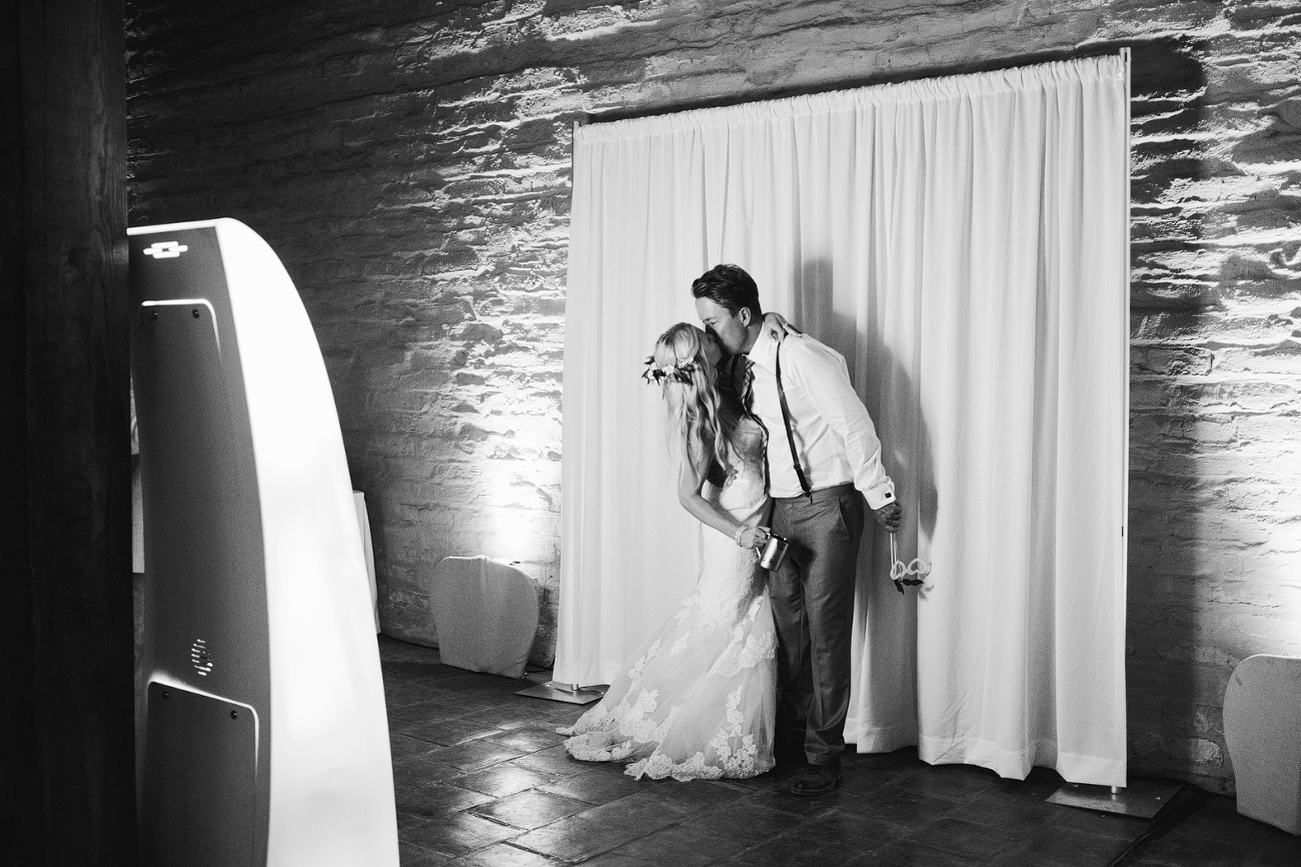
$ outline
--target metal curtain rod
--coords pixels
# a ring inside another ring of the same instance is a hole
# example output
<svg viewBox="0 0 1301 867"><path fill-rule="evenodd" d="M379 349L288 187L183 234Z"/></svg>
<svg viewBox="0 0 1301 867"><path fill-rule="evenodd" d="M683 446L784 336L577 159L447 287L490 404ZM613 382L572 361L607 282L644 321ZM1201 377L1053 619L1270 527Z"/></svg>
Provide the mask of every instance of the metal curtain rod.
<svg viewBox="0 0 1301 867"><path fill-rule="evenodd" d="M899 83L952 76L995 71L1052 62L1108 56L1129 51L1132 46L1143 46L1143 41L1130 39L1124 41L1098 42L1063 50L1041 52L996 60L899 70L860 78L839 80L812 87L766 90L728 97L699 100L627 110L617 109L587 113L575 121L578 126L652 117L699 109L727 107L878 85ZM1151 42L1171 41L1167 38Z"/></svg>

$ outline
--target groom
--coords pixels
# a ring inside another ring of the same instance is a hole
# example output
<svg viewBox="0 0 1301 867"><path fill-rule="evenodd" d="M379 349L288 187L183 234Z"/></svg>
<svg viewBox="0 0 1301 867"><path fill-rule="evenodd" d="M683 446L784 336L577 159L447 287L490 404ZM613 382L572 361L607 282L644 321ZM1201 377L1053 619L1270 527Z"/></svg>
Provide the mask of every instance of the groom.
<svg viewBox="0 0 1301 867"><path fill-rule="evenodd" d="M809 336L778 342L764 328L756 284L747 272L734 265L717 265L692 283L698 317L733 357L732 380L746 410L766 428L769 489L774 505L770 532L790 539L790 550L779 570L770 574L769 587L779 641L778 678L780 693L776 746L779 753L801 749L808 764L791 786L794 795L811 796L832 792L839 778L850 689L850 650L857 556L864 522L864 498L878 523L892 533L898 529L903 514L881 460L881 447L872 421L851 383L843 356Z"/></svg>

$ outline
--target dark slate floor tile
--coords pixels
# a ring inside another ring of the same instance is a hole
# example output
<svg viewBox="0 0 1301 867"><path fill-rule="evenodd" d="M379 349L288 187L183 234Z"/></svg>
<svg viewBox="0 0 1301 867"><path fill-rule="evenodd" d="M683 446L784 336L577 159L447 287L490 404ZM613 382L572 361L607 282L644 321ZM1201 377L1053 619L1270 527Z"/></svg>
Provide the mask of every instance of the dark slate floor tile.
<svg viewBox="0 0 1301 867"><path fill-rule="evenodd" d="M1025 829L1035 829L1048 823L1057 811L1071 808L1045 801L1047 795L1034 799L1019 796L1002 787L996 787L978 797L973 801L962 806L958 814L967 820L992 827L1016 826Z"/></svg>
<svg viewBox="0 0 1301 867"><path fill-rule="evenodd" d="M907 839L959 856L973 863L981 863L1013 848L1018 840L1015 832L1006 828L993 828L968 821L955 815L939 819L911 833Z"/></svg>
<svg viewBox="0 0 1301 867"><path fill-rule="evenodd" d="M415 736L432 725L461 717L462 711L458 708L447 707L444 699L431 700L426 698L397 708L397 713L391 713L389 717L390 733Z"/></svg>
<svg viewBox="0 0 1301 867"><path fill-rule="evenodd" d="M436 687L439 682L449 676L454 670L448 667L436 664L432 665L409 663L400 663L400 668L390 671L389 664L383 664L385 688L400 688L395 697L401 699L420 694L426 687Z"/></svg>
<svg viewBox="0 0 1301 867"><path fill-rule="evenodd" d="M972 867L974 862L961 856L929 847L915 840L905 839L892 842L870 853L860 855L846 863L843 867Z"/></svg>
<svg viewBox="0 0 1301 867"><path fill-rule="evenodd" d="M440 745L405 735L390 733L390 752L392 761L397 762L418 755L427 754L440 747Z"/></svg>
<svg viewBox="0 0 1301 867"><path fill-rule="evenodd" d="M426 818L438 818L452 813L459 812L491 802L492 798L482 793L448 784L433 782L420 786L396 788L396 806L399 811Z"/></svg>
<svg viewBox="0 0 1301 867"><path fill-rule="evenodd" d="M1072 867L1099 867L1110 864L1126 850L1138 835L1128 838L1091 834L1072 829L1057 827L1046 824L1031 830L1022 830L1022 837L1012 847L1000 854L1000 858L1016 864L1063 864ZM1021 826L1009 825L1010 830L1016 830Z"/></svg>
<svg viewBox="0 0 1301 867"><path fill-rule="evenodd" d="M417 725L459 717L468 712L462 701L449 701L448 693L432 689L412 701L387 701L388 715L390 726L404 726L409 723Z"/></svg>
<svg viewBox="0 0 1301 867"><path fill-rule="evenodd" d="M555 778L550 775L511 764L507 762L491 766L482 770L470 771L447 781L453 785L469 789L497 798L505 797L552 782Z"/></svg>
<svg viewBox="0 0 1301 867"><path fill-rule="evenodd" d="M590 808L578 815L556 821L544 828L526 833L516 840L516 844L563 860L578 861L604 853L678 823L680 816L664 810L647 809L644 793L640 792L616 801Z"/></svg>
<svg viewBox="0 0 1301 867"><path fill-rule="evenodd" d="M1267 823L1238 813L1236 801L1228 797L1214 796L1186 821L1179 826L1179 830L1192 836L1213 840L1230 840L1253 849L1264 849L1279 846L1296 854L1296 863L1301 866L1301 838Z"/></svg>
<svg viewBox="0 0 1301 867"><path fill-rule="evenodd" d="M804 820L798 815L741 801L729 804L720 808L701 813L686 823L698 828L726 829L731 835L755 845L801 824Z"/></svg>
<svg viewBox="0 0 1301 867"><path fill-rule="evenodd" d="M1301 846L1294 837L1292 843L1286 847L1267 847L1255 853L1247 867L1295 867L1301 863Z"/></svg>
<svg viewBox="0 0 1301 867"><path fill-rule="evenodd" d="M394 763L395 788L400 785L399 780L406 781L416 786L431 782L445 781L464 773L465 769L438 761L436 755L444 748L437 748L429 753L413 756Z"/></svg>
<svg viewBox="0 0 1301 867"><path fill-rule="evenodd" d="M876 816L834 808L829 811L804 823L795 829L798 833L815 835L819 838L831 842L854 846L861 852L874 850L892 841L904 838L911 830Z"/></svg>
<svg viewBox="0 0 1301 867"><path fill-rule="evenodd" d="M857 846L828 839L802 827L788 831L734 856L724 863L749 867L787 867L798 864L816 865L820 867L839 867L856 857L860 851Z"/></svg>
<svg viewBox="0 0 1301 867"><path fill-rule="evenodd" d="M399 862L402 867L445 867L451 860L448 856L425 849L410 843L399 841Z"/></svg>
<svg viewBox="0 0 1301 867"><path fill-rule="evenodd" d="M631 853L624 846L581 862L584 867L661 867L666 863L653 853ZM701 867L718 862L711 861L689 860L680 867Z"/></svg>
<svg viewBox="0 0 1301 867"><path fill-rule="evenodd" d="M482 673L457 670L456 674L439 680L439 687L444 690L455 693L462 698L513 698L516 691L533 685L531 682Z"/></svg>
<svg viewBox="0 0 1301 867"><path fill-rule="evenodd" d="M727 781L732 785L752 791L763 791L777 789L789 792L790 786L798 771L790 768L780 768L758 776Z"/></svg>
<svg viewBox="0 0 1301 867"><path fill-rule="evenodd" d="M652 833L626 844L590 862L585 862L584 867L600 865L671 865L675 867L702 867L720 862L750 847L750 841L742 839L725 828L676 825Z"/></svg>
<svg viewBox="0 0 1301 867"><path fill-rule="evenodd" d="M646 782L633 780L620 772L613 774L599 769L580 773L538 786L541 790L580 800L595 805L607 803L637 792L646 786Z"/></svg>
<svg viewBox="0 0 1301 867"><path fill-rule="evenodd" d="M681 822L684 814L690 810L682 805L672 806L661 798L657 798L649 788L644 788L639 791L614 801L588 808L583 815L591 821L612 826L626 825L644 828L646 833Z"/></svg>
<svg viewBox="0 0 1301 867"><path fill-rule="evenodd" d="M1062 861L1023 847L1014 847L1013 849L1002 853L987 863L991 867L1078 867L1070 862ZM1111 859L1092 862L1097 867L1104 867L1111 864Z"/></svg>
<svg viewBox="0 0 1301 867"><path fill-rule="evenodd" d="M471 812L497 822L525 830L533 830L547 825L559 819L576 814L591 807L584 802L545 792L530 790L505 797L472 809Z"/></svg>
<svg viewBox="0 0 1301 867"><path fill-rule="evenodd" d="M701 780L681 781L667 779L641 781L643 788L635 797L645 803L647 809L664 810L686 818L733 803L752 794L751 790L724 780L717 781Z"/></svg>
<svg viewBox="0 0 1301 867"><path fill-rule="evenodd" d="M469 813L462 812L447 815L434 819L421 818L400 828L400 838L419 847L450 857L460 856L516 836L521 832L517 829L501 825Z"/></svg>
<svg viewBox="0 0 1301 867"><path fill-rule="evenodd" d="M659 829L648 824L638 823L622 824L591 820L585 813L580 815L559 820L543 828L525 833L514 839L515 845L567 862L579 862L610 851Z"/></svg>
<svg viewBox="0 0 1301 867"><path fill-rule="evenodd" d="M559 867L564 863L533 852L516 847L509 843L498 843L449 861L446 867Z"/></svg>
<svg viewBox="0 0 1301 867"><path fill-rule="evenodd" d="M747 802L753 804L798 815L808 819L823 815L835 810L839 804L853 798L839 787L827 795L816 797L807 797L797 796L791 793L788 786L778 786L756 791L748 795Z"/></svg>
<svg viewBox="0 0 1301 867"><path fill-rule="evenodd" d="M1271 867L1278 864L1301 865L1301 837L1271 826L1266 825L1263 830L1265 837L1260 842L1257 859L1262 864L1267 864Z"/></svg>
<svg viewBox="0 0 1301 867"><path fill-rule="evenodd" d="M401 727L404 735L442 746L452 746L502 733L502 730L481 720L458 717L449 719L437 719L421 722L405 721Z"/></svg>
<svg viewBox="0 0 1301 867"><path fill-rule="evenodd" d="M905 791L962 804L968 803L997 786L1000 778L991 771L965 766L940 765L931 767L926 771L908 774L882 787L882 791Z"/></svg>
<svg viewBox="0 0 1301 867"><path fill-rule="evenodd" d="M1262 863L1260 849L1235 838L1216 840L1194 835L1187 829L1177 827L1151 844L1142 851L1141 864L1165 867L1182 867L1189 864L1198 867L1240 867ZM1294 867L1301 863L1299 859L1288 862ZM1300 847L1294 857L1301 854Z"/></svg>
<svg viewBox="0 0 1301 867"><path fill-rule="evenodd" d="M920 794L914 790L887 787L867 793L860 797L852 797L838 805L840 809L874 817L903 827L914 828L920 827L961 810L961 806L953 801Z"/></svg>
<svg viewBox="0 0 1301 867"><path fill-rule="evenodd" d="M484 768L520 757L522 753L517 750L476 740L441 748L422 757L429 760L459 768L468 771Z"/></svg>
<svg viewBox="0 0 1301 867"><path fill-rule="evenodd" d="M504 732L512 732L537 727L539 716L538 700L517 697L513 695L505 699L498 699L495 707L475 715L477 719L500 729ZM551 742L541 745L548 747L564 739L554 732L554 725L549 733L553 736Z"/></svg>
<svg viewBox="0 0 1301 867"><path fill-rule="evenodd" d="M562 745L552 747L525 755L510 761L515 765L550 774L558 778L564 778L583 773L591 769L591 763L581 762L570 757Z"/></svg>
<svg viewBox="0 0 1301 867"><path fill-rule="evenodd" d="M850 794L866 794L899 782L907 776L896 771L855 766L844 768L836 790Z"/></svg>
<svg viewBox="0 0 1301 867"><path fill-rule="evenodd" d="M533 752L551 747L563 742L564 737L556 733L553 727L540 727L531 721L529 725L505 730L498 734L489 735L486 739L493 743L516 749L525 752Z"/></svg>

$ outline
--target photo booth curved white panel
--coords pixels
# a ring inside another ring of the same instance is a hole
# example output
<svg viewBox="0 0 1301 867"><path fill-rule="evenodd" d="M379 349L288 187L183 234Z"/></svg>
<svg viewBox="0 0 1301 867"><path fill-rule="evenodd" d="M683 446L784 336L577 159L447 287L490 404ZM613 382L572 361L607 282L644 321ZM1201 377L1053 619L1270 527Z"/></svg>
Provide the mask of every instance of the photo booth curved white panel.
<svg viewBox="0 0 1301 867"><path fill-rule="evenodd" d="M290 278L272 249L250 228L233 219L129 229L132 303L132 372L137 405L146 532L142 656L144 698L137 731L142 858L149 865L398 865L396 818L385 706L365 565L336 407L315 335Z"/></svg>

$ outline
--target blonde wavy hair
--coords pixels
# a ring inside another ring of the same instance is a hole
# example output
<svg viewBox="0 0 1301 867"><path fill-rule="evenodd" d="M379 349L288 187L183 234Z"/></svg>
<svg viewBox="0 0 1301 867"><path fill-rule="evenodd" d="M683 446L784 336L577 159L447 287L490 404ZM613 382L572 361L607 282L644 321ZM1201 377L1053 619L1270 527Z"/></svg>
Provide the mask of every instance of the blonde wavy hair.
<svg viewBox="0 0 1301 867"><path fill-rule="evenodd" d="M738 414L731 404L721 398L717 385L717 368L705 349L708 338L704 330L685 322L673 325L658 338L651 360L660 371L673 371L673 375L663 376L660 380L669 411L671 448L704 473L714 460L724 468L728 467L727 441L735 426Z"/></svg>

